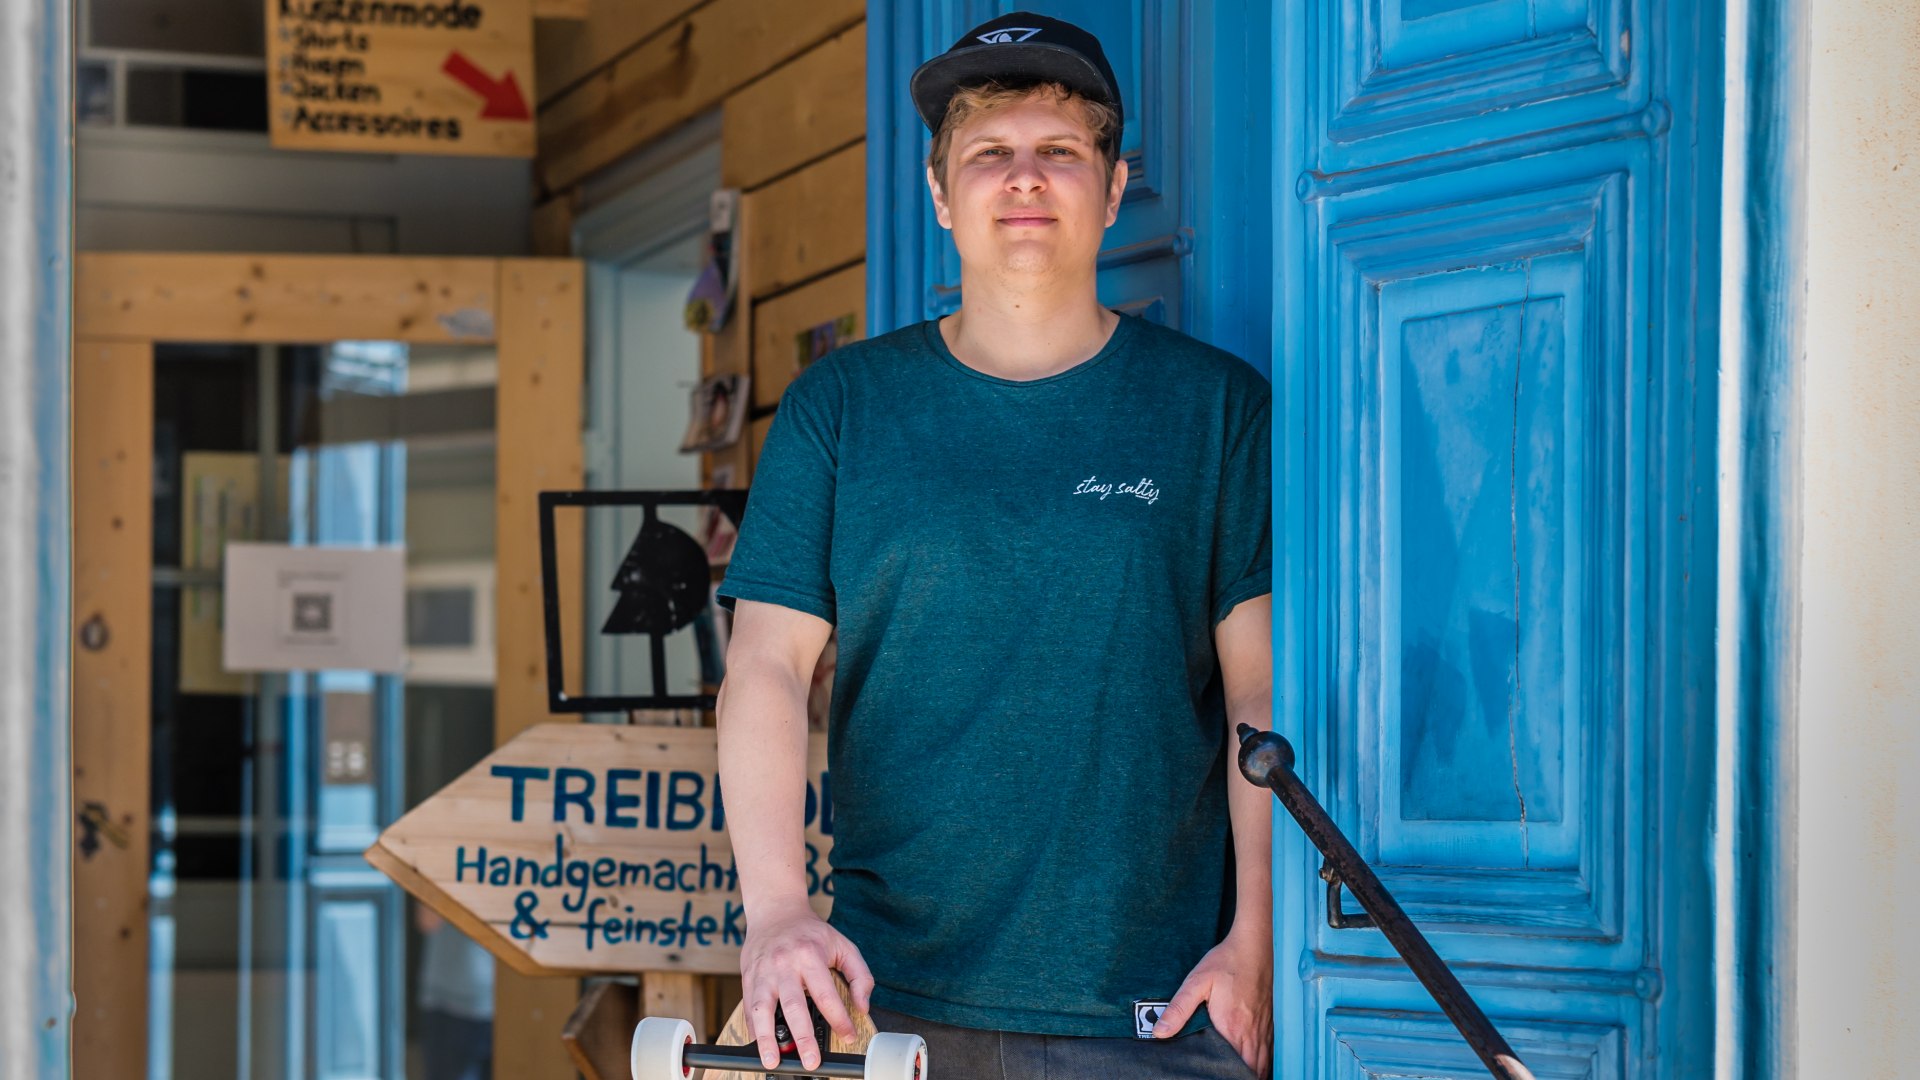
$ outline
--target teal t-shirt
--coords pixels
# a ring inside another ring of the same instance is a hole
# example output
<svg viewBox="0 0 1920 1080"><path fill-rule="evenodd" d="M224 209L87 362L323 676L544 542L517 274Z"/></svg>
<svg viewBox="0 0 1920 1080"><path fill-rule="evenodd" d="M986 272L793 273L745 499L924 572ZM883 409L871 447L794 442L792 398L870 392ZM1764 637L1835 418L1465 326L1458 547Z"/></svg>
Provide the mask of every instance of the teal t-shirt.
<svg viewBox="0 0 1920 1080"><path fill-rule="evenodd" d="M758 461L734 553L718 594L729 611L740 597L810 612L838 626L828 737L834 803L832 924L859 947L876 977L875 1004L949 1025L1050 1034L1132 1037L1135 999L1167 999L1230 926L1234 901L1226 781L1233 762L1212 630L1235 604L1271 591L1271 388L1262 374L1238 357L1137 317L1125 316L1096 356L1044 379L1008 380L970 368L952 355L933 320L839 348L804 370L783 393ZM1185 1030L1210 1024L1202 1008Z"/></svg>

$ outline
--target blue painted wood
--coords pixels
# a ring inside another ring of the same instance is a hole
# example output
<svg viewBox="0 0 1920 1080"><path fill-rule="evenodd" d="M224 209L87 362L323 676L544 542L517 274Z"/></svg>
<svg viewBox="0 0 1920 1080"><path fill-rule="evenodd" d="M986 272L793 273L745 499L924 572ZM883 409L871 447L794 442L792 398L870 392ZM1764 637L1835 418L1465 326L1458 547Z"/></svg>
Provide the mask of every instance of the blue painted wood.
<svg viewBox="0 0 1920 1080"><path fill-rule="evenodd" d="M1705 1077L1712 1066L1711 900L1706 879L1711 732L1713 539L1711 365L1697 362L1714 312L1719 91L1716 13L1667 0L1286 0L1274 46L1282 72L1278 175L1297 178L1276 214L1275 382L1284 418L1277 446L1281 677L1297 681L1281 726L1302 750L1302 774L1540 1076ZM1480 1075L1477 1065L1376 932L1328 929L1319 895L1283 885L1276 890L1278 955L1298 959L1277 988L1281 1076ZM1282 848L1276 874L1305 882L1315 863Z"/></svg>
<svg viewBox="0 0 1920 1080"><path fill-rule="evenodd" d="M1800 413L1798 387L1805 353L1807 86L1810 45L1808 5L1799 0L1745 0L1745 33L1735 47L1743 65L1734 70L1748 123L1726 162L1741 208L1725 246L1730 256L1724 280L1740 283L1733 348L1724 355L1737 406L1723 421L1738 435L1730 528L1737 530L1731 620L1730 713L1722 719L1732 730L1733 935L1731 1016L1736 1055L1725 1075L1749 1078L1816 1074L1820 1047L1806 1047L1804 1068L1796 1052L1792 1006L1797 964L1793 942L1797 701Z"/></svg>
<svg viewBox="0 0 1920 1080"><path fill-rule="evenodd" d="M0 885L0 1002L0 1075L25 1079L66 1077L70 1072L72 931L71 887L72 831L69 676L71 643L70 368L72 235L72 19L69 5L50 0L0 5L0 59L9 75L9 90L0 100L0 233L8 239L0 259L0 295L7 297L7 332L0 346L0 507L0 594L7 608L0 618L0 762L0 863L8 869Z"/></svg>

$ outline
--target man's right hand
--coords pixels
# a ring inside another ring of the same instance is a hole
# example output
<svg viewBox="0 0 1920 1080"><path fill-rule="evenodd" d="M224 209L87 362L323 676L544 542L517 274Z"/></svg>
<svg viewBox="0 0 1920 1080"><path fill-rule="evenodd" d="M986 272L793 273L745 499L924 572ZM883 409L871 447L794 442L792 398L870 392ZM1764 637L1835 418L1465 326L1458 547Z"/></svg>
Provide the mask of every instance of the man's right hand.
<svg viewBox="0 0 1920 1080"><path fill-rule="evenodd" d="M869 1011L874 980L857 947L802 901L750 920L740 959L745 1017L765 1068L776 1068L780 1055L775 1036L776 1007L786 1019L804 1067L817 1069L825 1049L817 1045L807 1004L810 995L833 1031L846 1041L855 1038L855 1026L842 1001L832 974L835 968L845 977L855 1006L863 1013Z"/></svg>

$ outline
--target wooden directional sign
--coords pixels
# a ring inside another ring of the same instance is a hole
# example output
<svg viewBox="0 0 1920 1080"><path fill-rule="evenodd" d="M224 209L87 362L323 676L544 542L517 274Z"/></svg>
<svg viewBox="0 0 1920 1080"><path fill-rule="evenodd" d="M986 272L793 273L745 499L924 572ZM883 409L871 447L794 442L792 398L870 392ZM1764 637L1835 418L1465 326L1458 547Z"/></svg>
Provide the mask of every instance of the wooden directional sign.
<svg viewBox="0 0 1920 1080"><path fill-rule="evenodd" d="M526 974L661 971L737 973L745 921L718 780L714 729L556 723L530 728L390 826L366 853L367 860L517 970ZM806 872L812 904L824 916L831 908L832 801L824 734L810 735L805 816Z"/></svg>
<svg viewBox="0 0 1920 1080"><path fill-rule="evenodd" d="M287 148L406 153L533 157L535 141L532 101L532 0L267 0L269 120L272 144Z"/></svg>

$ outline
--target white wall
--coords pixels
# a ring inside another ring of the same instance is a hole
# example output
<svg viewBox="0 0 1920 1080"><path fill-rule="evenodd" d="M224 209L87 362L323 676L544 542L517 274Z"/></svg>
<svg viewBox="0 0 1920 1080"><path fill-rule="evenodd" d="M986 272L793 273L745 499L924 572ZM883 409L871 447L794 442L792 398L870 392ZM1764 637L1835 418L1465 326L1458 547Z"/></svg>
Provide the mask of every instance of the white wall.
<svg viewBox="0 0 1920 1080"><path fill-rule="evenodd" d="M1813 0L1804 6L1811 19L1807 352L1804 381L1802 624L1799 703L1798 1032L1800 1075L1807 1077L1892 1077L1912 1074L1920 1054L1920 935L1912 921L1920 911L1920 565L1920 284L1920 5L1910 0Z"/></svg>
<svg viewBox="0 0 1920 1080"><path fill-rule="evenodd" d="M631 488L699 488L701 456L677 451L688 422L690 393L700 378L700 338L684 326L682 314L693 277L684 271L637 269L622 272L620 292L622 414L613 437L617 443L621 486Z"/></svg>
<svg viewBox="0 0 1920 1080"><path fill-rule="evenodd" d="M594 338L594 348L607 348L611 354L592 366L589 391L588 484L595 489L684 490L700 488L700 455L677 452L688 421L690 392L700 377L700 338L685 328L682 313L694 275L668 255L628 269L608 270L610 289L591 291L588 303L607 302L613 310L593 316L610 330ZM604 585L611 581L641 524L641 513L634 511L601 511L588 519L587 626L602 626L617 596ZM651 687L652 665L646 637L614 638L596 635L586 662L588 685L595 693L646 693ZM698 693L698 659L691 633L672 634L664 643L671 693ZM661 519L698 537L698 512L690 506L661 508Z"/></svg>

